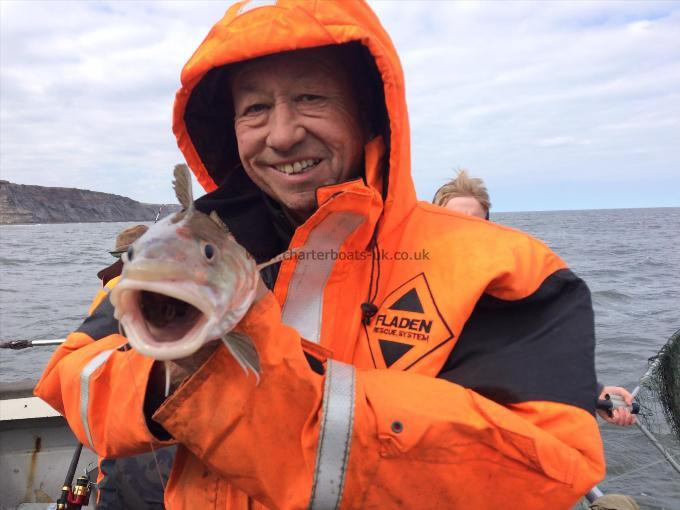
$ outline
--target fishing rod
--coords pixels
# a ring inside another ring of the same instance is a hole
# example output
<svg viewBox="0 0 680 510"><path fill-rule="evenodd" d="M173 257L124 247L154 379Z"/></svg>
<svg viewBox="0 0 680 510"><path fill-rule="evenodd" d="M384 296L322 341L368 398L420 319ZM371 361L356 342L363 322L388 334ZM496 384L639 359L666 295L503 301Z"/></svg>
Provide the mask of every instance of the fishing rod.
<svg viewBox="0 0 680 510"><path fill-rule="evenodd" d="M61 495L56 502L56 510L78 510L88 505L91 491L91 482L87 476L79 476L73 486L73 482L78 463L80 459L83 446L82 442L78 444L73 454L61 491ZM0 348L19 350L32 347L59 345L65 342L65 338L58 339L28 340L12 340L0 342Z"/></svg>
<svg viewBox="0 0 680 510"><path fill-rule="evenodd" d="M44 346L57 345L61 345L67 339L62 338L60 339L30 340L16 340L4 341L0 342L0 348L10 349L15 350L19 350L31 347Z"/></svg>
<svg viewBox="0 0 680 510"><path fill-rule="evenodd" d="M76 448L72 457L61 492L60 496L56 503L56 510L79 510L88 505L91 491L92 484L87 476L83 475L78 477L74 487L73 481L82 450L83 444L79 443Z"/></svg>

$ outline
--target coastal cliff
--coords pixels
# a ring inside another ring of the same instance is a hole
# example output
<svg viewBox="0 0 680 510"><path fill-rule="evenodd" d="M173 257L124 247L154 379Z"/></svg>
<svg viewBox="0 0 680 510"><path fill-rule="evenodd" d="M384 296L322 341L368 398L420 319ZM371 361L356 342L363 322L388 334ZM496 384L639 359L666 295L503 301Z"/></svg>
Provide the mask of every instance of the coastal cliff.
<svg viewBox="0 0 680 510"><path fill-rule="evenodd" d="M0 224L61 223L144 221L153 221L160 207L159 204L140 203L129 198L117 195L80 189L16 184L0 179ZM162 216L179 210L179 205L163 205Z"/></svg>

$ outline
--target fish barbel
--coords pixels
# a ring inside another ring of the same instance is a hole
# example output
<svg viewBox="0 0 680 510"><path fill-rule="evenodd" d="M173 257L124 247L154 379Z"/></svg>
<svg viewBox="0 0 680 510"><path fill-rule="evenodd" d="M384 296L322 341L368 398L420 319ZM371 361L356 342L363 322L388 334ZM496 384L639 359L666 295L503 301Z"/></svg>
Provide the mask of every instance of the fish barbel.
<svg viewBox="0 0 680 510"><path fill-rule="evenodd" d="M178 359L192 355L207 342L220 338L246 373L250 369L259 380L260 367L258 355L250 337L232 331L249 309L255 298L259 275L258 267L255 261L235 239L215 212L207 215L195 209L192 195L190 174L186 165L176 165L174 172L174 189L183 210L156 223L134 243L123 256L124 267L120 281L111 291L110 297L118 319L131 346L142 354L163 361Z"/></svg>

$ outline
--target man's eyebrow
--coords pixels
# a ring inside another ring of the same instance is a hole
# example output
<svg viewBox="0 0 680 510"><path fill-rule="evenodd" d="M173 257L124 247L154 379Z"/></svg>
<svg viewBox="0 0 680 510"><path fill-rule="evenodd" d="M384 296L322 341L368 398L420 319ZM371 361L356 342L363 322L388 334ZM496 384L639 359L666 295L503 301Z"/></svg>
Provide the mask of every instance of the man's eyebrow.
<svg viewBox="0 0 680 510"><path fill-rule="evenodd" d="M307 69L297 70L295 84L298 86L317 88L322 84L327 84L330 79L331 70L326 66L317 66L323 71L319 73L313 69ZM245 72L242 76L237 75L231 81L232 90L237 90L244 93L253 93L264 92L263 86L259 85L258 80L248 77L249 72Z"/></svg>
<svg viewBox="0 0 680 510"><path fill-rule="evenodd" d="M255 83L251 81L243 81L239 83L237 82L232 82L232 88L241 92L250 93L254 93L261 92L262 88Z"/></svg>

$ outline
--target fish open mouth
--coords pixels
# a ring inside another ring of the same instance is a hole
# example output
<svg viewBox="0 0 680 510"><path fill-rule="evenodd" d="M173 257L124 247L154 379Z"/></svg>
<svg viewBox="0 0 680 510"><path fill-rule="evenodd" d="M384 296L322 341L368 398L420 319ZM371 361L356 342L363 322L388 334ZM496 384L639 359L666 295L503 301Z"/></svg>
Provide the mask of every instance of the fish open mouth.
<svg viewBox="0 0 680 510"><path fill-rule="evenodd" d="M159 360L168 360L181 358L193 354L207 341L211 340L214 328L210 303L190 284L128 280L119 283L111 292L111 301L115 308L115 316L119 320L132 347L141 353Z"/></svg>
<svg viewBox="0 0 680 510"><path fill-rule="evenodd" d="M167 342L181 340L193 329L203 316L202 312L189 303L163 294L147 291L139 291L137 296L139 309L149 332L155 338Z"/></svg>

